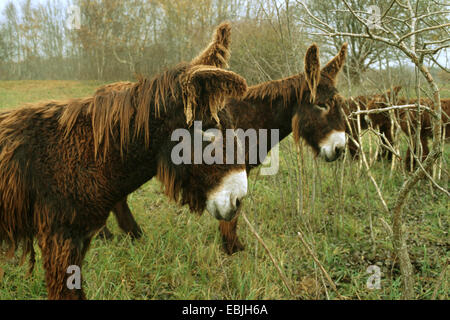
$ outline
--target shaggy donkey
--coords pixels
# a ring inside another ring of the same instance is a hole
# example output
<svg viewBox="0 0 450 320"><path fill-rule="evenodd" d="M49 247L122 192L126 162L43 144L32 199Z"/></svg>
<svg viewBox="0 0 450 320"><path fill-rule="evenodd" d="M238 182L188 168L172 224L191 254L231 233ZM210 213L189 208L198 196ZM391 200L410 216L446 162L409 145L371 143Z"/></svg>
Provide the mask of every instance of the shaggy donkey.
<svg viewBox="0 0 450 320"><path fill-rule="evenodd" d="M411 138L412 146L413 151L408 147L405 159L405 165L407 170L413 170L415 167L415 161L412 161L411 152L416 152L417 146L414 138L416 131L418 119L416 110L408 109L402 109L400 110L395 110L394 115L404 133ZM431 115L425 110L420 116L420 142L422 149L422 154L421 161L424 161L429 152L428 142L433 136ZM391 133L391 117L389 112L383 112L381 113L374 113L367 115L371 125L380 129L380 133L384 134L389 142L393 145L393 137ZM441 99L442 115L442 128L447 140L450 136L450 99ZM368 109L378 109L387 107L391 104L390 97L385 95L376 95L368 102ZM415 104L419 101L416 99L409 99L395 95L391 102L396 105L402 105ZM421 98L419 103L434 110L434 104L433 100ZM391 151L386 151L391 159L392 155Z"/></svg>
<svg viewBox="0 0 450 320"><path fill-rule="evenodd" d="M204 128L233 128L232 118L225 112L219 113L227 96L241 97L247 90L246 81L235 73L205 64L214 59L225 60L229 52L225 50L212 51L207 49L190 63L183 63L150 79L142 78L125 89L68 101L54 101L25 106L2 114L0 124L0 241L10 245L9 255L13 255L20 243L24 245L24 256L31 254L31 266L34 262L33 242L35 237L41 250L49 299L85 299L83 289L70 289L67 283L69 266L81 267L92 238L105 223L111 209L122 199L155 176L164 184L167 195L183 204L188 204L192 211L202 212L206 206L217 219L232 219L238 208L239 201L247 192L247 179L244 165L173 164L170 158L171 151L175 144L170 138L175 129L184 128L193 131L191 124L194 120L201 120Z"/></svg>
<svg viewBox="0 0 450 320"><path fill-rule="evenodd" d="M357 137L359 130L357 121L357 117L350 117L352 112L355 112L359 110L368 110L369 103L375 98L383 96L389 101L395 100L398 93L401 89L401 85L393 88L393 91L389 90L382 95L378 94L364 95L348 98L345 103L343 109L348 118L349 122L346 126L346 133L350 136L352 136L354 140L358 141ZM389 121L382 121L376 124L381 133L385 136L384 140L392 143L393 139L391 129L391 122L389 118L385 118ZM348 143L350 154L355 159L358 155L358 148L351 138ZM368 129L368 120L367 116L360 116L360 129L364 130ZM392 153L387 149L383 149L380 157L385 157L392 160Z"/></svg>

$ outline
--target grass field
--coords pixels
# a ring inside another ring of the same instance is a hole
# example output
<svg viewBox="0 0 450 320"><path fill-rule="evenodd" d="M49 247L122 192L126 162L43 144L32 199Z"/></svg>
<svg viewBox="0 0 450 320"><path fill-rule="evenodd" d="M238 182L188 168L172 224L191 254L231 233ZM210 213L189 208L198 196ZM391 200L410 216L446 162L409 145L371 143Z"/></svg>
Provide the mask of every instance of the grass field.
<svg viewBox="0 0 450 320"><path fill-rule="evenodd" d="M383 225L382 220L391 223L391 217L384 212L374 187L357 161L346 160L328 163L315 159L306 146L297 153L292 138L288 137L280 145L280 170L276 176L259 176L257 170L252 172L249 181L249 194L242 209L276 258L296 296L290 295L268 255L241 218L238 232L246 245L245 251L229 256L222 252L217 221L206 213L199 217L167 200L156 181L150 181L129 197L130 207L145 234L139 241L132 241L120 232L114 219L110 217L108 225L116 236L112 241L95 238L83 266L84 286L88 299L334 299L338 296L331 288L315 262L296 235L300 230L335 284L340 295L353 299L397 299L401 297L399 265L393 253L389 230ZM422 181L411 194L404 210L409 250L415 273L417 299L430 299L434 293L437 299L449 299L449 275L442 272L447 269L450 255L449 198ZM0 81L0 108L11 108L25 102L90 95L102 83L71 81ZM0 299L46 299L46 293L43 270L38 250L36 269L31 277L25 278L27 265L19 266L19 257L7 260L0 255ZM393 204L405 174L398 163L392 171L389 162L375 161L372 165L372 171L389 206ZM366 284L371 275L365 271L372 265L380 266L381 272L381 289L368 289ZM367 137L366 150L375 149L375 139ZM449 163L450 152L446 149L445 163ZM448 180L443 179L440 184L448 188Z"/></svg>

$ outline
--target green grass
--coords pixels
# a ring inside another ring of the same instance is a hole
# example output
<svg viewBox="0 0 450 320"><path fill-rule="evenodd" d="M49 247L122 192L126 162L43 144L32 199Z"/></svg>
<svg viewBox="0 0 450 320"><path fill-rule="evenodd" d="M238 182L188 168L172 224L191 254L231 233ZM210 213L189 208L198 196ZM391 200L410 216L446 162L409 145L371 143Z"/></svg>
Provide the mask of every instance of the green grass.
<svg viewBox="0 0 450 320"><path fill-rule="evenodd" d="M244 211L279 263L297 298L312 299L337 298L322 275L319 268L297 237L300 230L337 286L340 294L353 299L398 299L402 295L398 262L393 253L390 237L380 218L390 224L392 218L384 212L373 186L357 161L327 163L314 159L307 147L302 148L298 158L291 136L282 142L280 148L280 170L276 176L259 176L257 170L252 172L249 182L249 195L242 205ZM230 257L223 253L216 220L206 213L201 216L195 215L171 202L163 195L157 182L150 181L129 197L129 204L144 233L143 239L132 241L121 233L114 219L110 217L108 224L116 237L110 242L95 237L83 266L84 286L89 299L292 299L270 258L241 218L238 231L247 249ZM438 283L438 279L450 257L449 220L449 205L447 197L422 181L411 193L404 211L409 250L415 273L417 299L430 299ZM22 103L46 99L84 96L93 92L100 83L71 81L22 81L18 82L0 82L0 102L6 109ZM29 279L25 277L27 265L19 266L19 257L7 260L0 255L0 291L0 299L46 299L43 267L38 251L35 272ZM392 205L406 175L399 165L391 172L389 163L374 161L372 171L388 204ZM382 271L381 290L368 290L366 284L369 274L365 272L370 265L378 265ZM437 299L449 299L449 289L447 276L437 290ZM374 137L366 136L366 150L375 144ZM450 152L446 150L445 160L448 164ZM444 179L440 184L447 186Z"/></svg>
<svg viewBox="0 0 450 320"><path fill-rule="evenodd" d="M25 103L49 100L55 100L78 97L82 97L92 95L96 88L103 84L103 83L96 81L73 81L53 80L49 81L31 80L25 81L0 81L0 109L7 108L5 109L13 108Z"/></svg>

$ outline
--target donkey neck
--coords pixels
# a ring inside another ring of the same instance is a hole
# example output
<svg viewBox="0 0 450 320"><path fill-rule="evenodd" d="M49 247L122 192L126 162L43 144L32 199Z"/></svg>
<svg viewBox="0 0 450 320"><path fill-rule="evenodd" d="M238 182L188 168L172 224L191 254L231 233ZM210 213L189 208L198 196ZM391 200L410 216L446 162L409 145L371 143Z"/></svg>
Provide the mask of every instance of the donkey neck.
<svg viewBox="0 0 450 320"><path fill-rule="evenodd" d="M239 100L232 99L227 103L227 107L231 112L236 123L236 128L249 129L278 129L280 141L292 132L291 121L293 115L294 109L298 102L300 87L300 77L299 75L283 79L271 81L250 87L246 95L243 99Z"/></svg>
<svg viewBox="0 0 450 320"><path fill-rule="evenodd" d="M260 146L259 133L257 136L257 146L250 146L248 140L245 144L247 171L259 165L263 159L258 159L258 164L250 164L248 160L250 149L259 148L267 148L267 152L271 150L276 144L287 136L292 132L292 127L291 122L294 110L298 100L298 78L291 77L291 78L267 82L256 86L250 87L246 96L242 100L233 99L229 100L226 107L233 117L235 124L235 128L239 128L244 130L253 129L257 131L261 129L266 129L268 135L267 146ZM279 138L276 142L271 140L271 134L270 130L279 130Z"/></svg>

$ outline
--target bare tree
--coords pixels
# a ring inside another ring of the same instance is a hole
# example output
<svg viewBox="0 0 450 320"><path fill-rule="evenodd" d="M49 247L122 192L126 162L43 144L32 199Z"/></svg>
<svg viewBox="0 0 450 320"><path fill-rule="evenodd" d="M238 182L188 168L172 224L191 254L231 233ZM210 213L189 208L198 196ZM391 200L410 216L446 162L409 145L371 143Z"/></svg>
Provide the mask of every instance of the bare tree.
<svg viewBox="0 0 450 320"><path fill-rule="evenodd" d="M395 251L399 258L403 287L403 297L407 299L415 298L413 270L406 245L406 238L403 231L403 209L409 193L419 180L426 178L433 179L429 171L441 156L443 141L441 135L441 124L442 114L439 89L424 61L434 60L434 56L442 50L450 46L449 29L450 23L444 18L449 14L444 5L434 2L427 2L426 6L421 6L420 1L402 0L392 0L386 8L370 19L347 0L343 0L346 10L362 27L361 32L354 33L340 30L317 17L304 2L298 1L299 5L303 7L308 17L308 22L311 27L315 27L317 35L328 37L342 37L351 39L360 38L382 43L401 52L411 61L426 80L432 93L435 108L433 112L433 142L431 151L425 160L410 177L406 179L399 191L392 207L388 211L393 215L393 243ZM394 8L400 11L401 15L390 16ZM420 97L420 88L418 82L416 90ZM418 114L422 111L419 102L417 108ZM443 36L437 40L433 39L436 35ZM380 193L380 198L384 202L383 198ZM416 134L421 134L418 129Z"/></svg>
<svg viewBox="0 0 450 320"><path fill-rule="evenodd" d="M346 40L349 44L349 54L346 66L349 70L350 77L355 83L359 84L362 80L362 76L368 69L379 61L379 59L384 59L390 57L393 53L390 47L382 42L375 42L363 37L349 37L337 35L333 37L326 38L330 48L327 50L333 52L340 48L341 44ZM350 13L343 2L339 0L331 0L329 1L309 1L305 2L310 13L336 30L347 33L360 33L364 31L364 26L356 19ZM371 13L365 11L374 8L373 1L369 0L358 1L354 0L348 0L352 7L359 8L358 13L369 19ZM308 15L303 12L298 18L307 28L314 31L317 29L315 25L310 23L309 19L307 19Z"/></svg>

